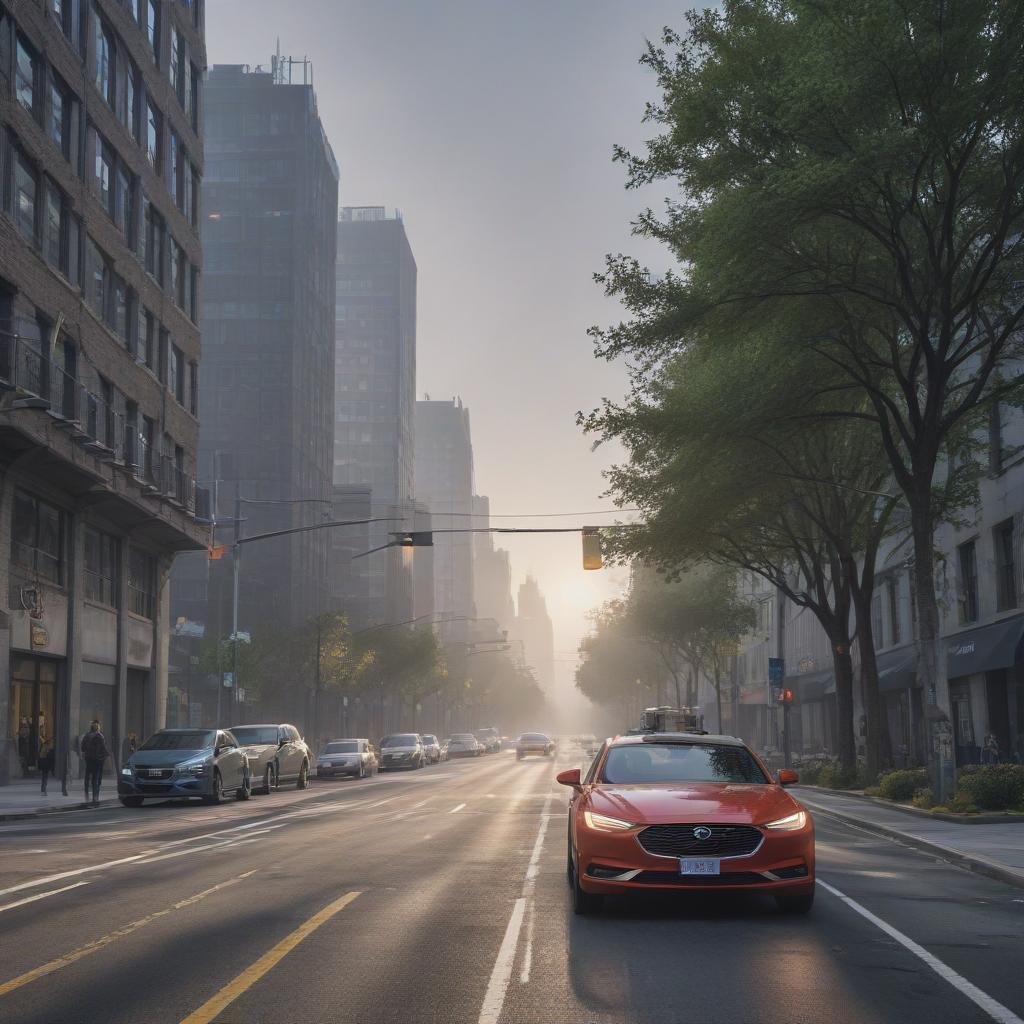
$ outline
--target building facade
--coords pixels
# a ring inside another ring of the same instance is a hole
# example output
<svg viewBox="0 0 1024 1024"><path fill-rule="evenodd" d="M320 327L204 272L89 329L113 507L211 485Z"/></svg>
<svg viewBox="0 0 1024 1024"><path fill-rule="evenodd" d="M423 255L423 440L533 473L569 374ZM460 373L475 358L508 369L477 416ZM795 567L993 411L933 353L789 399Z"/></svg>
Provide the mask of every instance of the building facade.
<svg viewBox="0 0 1024 1024"><path fill-rule="evenodd" d="M335 313L334 482L336 486L370 488L374 517L393 521L371 524L369 549L387 544L389 532L412 528L414 472L414 418L416 366L416 265L400 214L381 207L343 207L338 222ZM413 616L412 554L394 547L336 567L335 572L357 576L369 602L362 616L370 623L405 622Z"/></svg>
<svg viewBox="0 0 1024 1024"><path fill-rule="evenodd" d="M199 470L215 494L218 541L231 541L236 513L245 536L315 524L332 517L332 482L334 354L333 323L338 167L322 127L312 85L291 80L292 61L275 58L270 72L238 65L216 65L209 72L206 94L206 175L202 193L206 266L203 303L204 373L197 395L201 420ZM240 573L239 625L241 630L294 630L328 607L329 531L311 531L246 545ZM174 610L222 639L231 631L231 558L206 565L195 559L175 573Z"/></svg>
<svg viewBox="0 0 1024 1024"><path fill-rule="evenodd" d="M434 542L433 547L434 613L442 638L466 641L472 633L470 621L476 617L474 589L474 534L468 531L474 519L473 457L469 411L460 400L416 402L416 435L415 484L417 498L430 508Z"/></svg>
<svg viewBox="0 0 1024 1024"><path fill-rule="evenodd" d="M517 614L513 629L509 632L513 641L521 644L524 662L531 669L538 684L545 693L553 694L555 687L553 624L546 606L546 601L536 580L528 575L518 589Z"/></svg>
<svg viewBox="0 0 1024 1024"><path fill-rule="evenodd" d="M474 580L474 594L477 613L480 618L494 620L499 629L508 630L512 628L515 617L515 605L512 595L512 573L509 551L495 547L492 534L487 531L473 534ZM489 497L476 495L473 498L473 526L486 531L490 526Z"/></svg>
<svg viewBox="0 0 1024 1024"><path fill-rule="evenodd" d="M77 774L76 738L98 717L118 762L128 733L142 737L163 724L168 684L168 575L175 553L207 546L209 509L195 483L198 430L200 243L199 191L202 182L205 54L202 5L141 0L40 0L0 6L0 469L0 671L8 676L0 686L0 783L35 769L41 736L55 741L58 773Z"/></svg>

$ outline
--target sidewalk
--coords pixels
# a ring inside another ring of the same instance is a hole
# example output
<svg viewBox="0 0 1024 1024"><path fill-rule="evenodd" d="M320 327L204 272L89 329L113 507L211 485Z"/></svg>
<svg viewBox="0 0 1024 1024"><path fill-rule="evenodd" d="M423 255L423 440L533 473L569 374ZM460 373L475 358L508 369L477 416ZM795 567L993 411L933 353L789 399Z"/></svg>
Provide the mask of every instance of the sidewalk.
<svg viewBox="0 0 1024 1024"><path fill-rule="evenodd" d="M0 786L0 821L24 819L55 812L77 810L85 807L84 784L80 779L73 780L67 797L62 796L60 780L49 779L47 796L41 795L39 778L13 780L8 786ZM117 806L116 781L107 778L101 788L101 807Z"/></svg>
<svg viewBox="0 0 1024 1024"><path fill-rule="evenodd" d="M1024 888L1024 823L964 825L957 823L926 819L895 807L891 808L865 798L817 788L795 786L791 792L812 811L823 811L847 823L859 826L900 841L980 874Z"/></svg>

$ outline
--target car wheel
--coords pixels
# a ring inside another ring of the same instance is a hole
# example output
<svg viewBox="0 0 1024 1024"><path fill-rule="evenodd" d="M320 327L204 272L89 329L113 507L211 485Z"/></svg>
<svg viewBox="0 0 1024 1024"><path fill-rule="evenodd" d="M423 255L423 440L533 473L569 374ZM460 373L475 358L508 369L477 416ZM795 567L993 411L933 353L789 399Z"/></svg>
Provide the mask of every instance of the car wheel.
<svg viewBox="0 0 1024 1024"><path fill-rule="evenodd" d="M304 761L302 764L296 784L296 789L303 790L308 787L308 763Z"/></svg>
<svg viewBox="0 0 1024 1024"><path fill-rule="evenodd" d="M215 769L213 779L211 793L203 797L203 802L212 805L217 805L221 803L223 798L222 781L219 771Z"/></svg>
<svg viewBox="0 0 1024 1024"><path fill-rule="evenodd" d="M576 868L570 851L568 868L573 910L574 914L583 916L599 913L603 906L603 895L586 892L580 886Z"/></svg>
<svg viewBox="0 0 1024 1024"><path fill-rule="evenodd" d="M143 797L137 796L123 796L119 798L122 804L127 807L140 807L143 803Z"/></svg>
<svg viewBox="0 0 1024 1024"><path fill-rule="evenodd" d="M263 778L263 783L261 789L262 792L268 795L271 793L275 779L273 766L271 764L267 764L264 771Z"/></svg>
<svg viewBox="0 0 1024 1024"><path fill-rule="evenodd" d="M808 893L798 894L779 894L774 897L779 910L785 913L798 914L806 914L812 909L814 901L814 890Z"/></svg>

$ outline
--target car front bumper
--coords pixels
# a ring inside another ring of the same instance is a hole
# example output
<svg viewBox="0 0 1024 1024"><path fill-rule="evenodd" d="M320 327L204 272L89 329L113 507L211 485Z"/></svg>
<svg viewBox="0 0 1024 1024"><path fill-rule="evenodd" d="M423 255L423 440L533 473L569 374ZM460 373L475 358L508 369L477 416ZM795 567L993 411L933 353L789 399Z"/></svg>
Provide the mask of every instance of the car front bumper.
<svg viewBox="0 0 1024 1024"><path fill-rule="evenodd" d="M117 786L118 796L133 796L155 799L195 798L210 795L212 778L174 777L169 779L148 781L137 777L119 776Z"/></svg>
<svg viewBox="0 0 1024 1024"><path fill-rule="evenodd" d="M814 889L815 866L814 831L808 815L808 825L803 829L788 833L765 832L765 838L755 852L745 856L720 858L720 875L683 875L680 871L680 858L650 854L638 842L636 833L616 834L583 828L577 831L577 858L579 884L585 892L608 894L654 890L692 891L699 890L728 891L753 890L797 894L810 892Z"/></svg>
<svg viewBox="0 0 1024 1024"><path fill-rule="evenodd" d="M317 777L359 776L360 770L360 765L354 765L317 767L316 770Z"/></svg>

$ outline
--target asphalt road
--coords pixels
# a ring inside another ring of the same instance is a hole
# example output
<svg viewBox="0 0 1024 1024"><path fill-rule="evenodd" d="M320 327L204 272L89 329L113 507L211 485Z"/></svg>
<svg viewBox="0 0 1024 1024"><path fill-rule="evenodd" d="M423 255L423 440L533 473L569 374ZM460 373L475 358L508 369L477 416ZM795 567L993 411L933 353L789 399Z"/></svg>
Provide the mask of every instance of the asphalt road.
<svg viewBox="0 0 1024 1024"><path fill-rule="evenodd" d="M710 895L613 901L599 918L573 917L565 884L565 792L553 784L553 764L501 755L360 781L327 782L217 807L166 805L78 812L0 826L0 1021L20 1024L268 1022L400 1022L404 1024L682 1024L765 1022L1021 1023L1024 1013L1024 892L971 874L817 814L819 889L816 906L808 917L782 916L771 901L746 894L724 900Z"/></svg>

